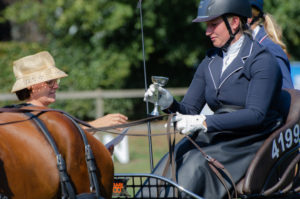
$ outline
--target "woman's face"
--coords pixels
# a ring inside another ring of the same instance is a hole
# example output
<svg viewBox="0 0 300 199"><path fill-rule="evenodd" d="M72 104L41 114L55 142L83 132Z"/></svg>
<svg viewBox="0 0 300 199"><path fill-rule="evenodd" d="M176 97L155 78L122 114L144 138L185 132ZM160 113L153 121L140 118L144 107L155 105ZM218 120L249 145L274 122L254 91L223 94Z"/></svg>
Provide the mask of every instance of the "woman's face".
<svg viewBox="0 0 300 199"><path fill-rule="evenodd" d="M210 37L210 38L212 42L215 47L220 48L224 46L229 39L230 38L229 31L228 31L224 21L221 17L219 17L217 18L206 22L206 36ZM239 18L235 16L227 19L231 27L233 33L238 29L239 25ZM233 43L235 41L234 39Z"/></svg>
<svg viewBox="0 0 300 199"><path fill-rule="evenodd" d="M55 79L53 80L52 80L44 82L37 84L34 85L29 88L31 91L29 102L30 103L31 103L34 105L40 106L44 106L46 107L52 103L55 102L56 98L56 91L59 87L58 82L60 80Z"/></svg>
<svg viewBox="0 0 300 199"><path fill-rule="evenodd" d="M219 17L210 21L206 22L206 36L210 37L210 38L212 42L215 47L220 48L225 45L225 44L228 40L230 37L229 33L226 27L225 23L221 17Z"/></svg>

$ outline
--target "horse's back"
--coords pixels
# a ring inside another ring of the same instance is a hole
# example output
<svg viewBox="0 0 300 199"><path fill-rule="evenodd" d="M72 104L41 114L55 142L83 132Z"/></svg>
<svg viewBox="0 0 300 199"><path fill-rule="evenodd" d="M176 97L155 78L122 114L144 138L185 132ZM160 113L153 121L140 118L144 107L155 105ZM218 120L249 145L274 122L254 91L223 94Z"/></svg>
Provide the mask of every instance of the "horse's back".
<svg viewBox="0 0 300 199"><path fill-rule="evenodd" d="M0 193L10 198L42 198L44 199L57 198L61 192L60 187L58 170L56 165L57 161L54 151L34 122L22 113L0 113L0 171ZM56 112L44 112L38 116L43 122L51 134L56 144L59 151L66 163L67 172L74 187L76 194L85 193L89 192L90 185L85 158L85 151L83 141L76 127L67 117L60 113ZM97 169L101 195L107 198L111 197L113 174L113 165L110 154L100 142L87 132L86 136L94 154Z"/></svg>
<svg viewBox="0 0 300 199"><path fill-rule="evenodd" d="M53 136L57 143L59 147L63 148L59 151L64 151L65 154L61 153L65 158L66 163L68 168L67 169L70 176L78 193L89 192L90 187L89 180L86 163L85 162L85 150L84 143L76 127L67 117L62 114L55 112L48 112L40 117L43 121L47 121L46 125L48 129L55 129ZM90 145L95 158L97 169L98 167L97 174L99 181L101 195L107 198L111 197L114 171L113 170L113 164L110 153L102 143L89 133L85 133L89 144ZM62 125L54 125L57 123L64 124ZM62 133L64 134L62 137ZM49 116L51 119L50 121Z"/></svg>

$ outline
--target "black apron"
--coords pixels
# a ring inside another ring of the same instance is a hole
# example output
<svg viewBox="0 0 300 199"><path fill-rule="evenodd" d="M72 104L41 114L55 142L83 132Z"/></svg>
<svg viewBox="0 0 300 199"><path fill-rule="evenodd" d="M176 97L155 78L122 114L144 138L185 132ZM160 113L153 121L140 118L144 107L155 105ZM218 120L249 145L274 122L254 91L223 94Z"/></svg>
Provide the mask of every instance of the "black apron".
<svg viewBox="0 0 300 199"><path fill-rule="evenodd" d="M233 132L195 133L189 136L199 145L206 154L219 161L230 173L235 183L238 183L239 181L245 174L251 161L258 150L271 133L282 124L282 120L279 114L274 114L272 122L264 125L264 127L256 132ZM180 142L176 144L174 152L175 156L176 172L176 180L179 185L192 192L206 199L218 199L227 198L227 193L224 186L208 165L207 161L200 151L186 138L183 138ZM169 155L167 153L159 162L153 171L153 174L162 175ZM167 189L161 189L159 196L162 197L172 197L173 191ZM171 168L168 168L168 171L164 177L171 179L172 175ZM233 187L228 178L224 175L225 180L227 180L227 186L231 191ZM178 197L185 198L189 198L184 193L180 193ZM151 192L152 196L157 194L154 188ZM144 183L156 183L148 180ZM145 190L143 190L144 198L145 196ZM140 193L138 192L137 197L138 198Z"/></svg>

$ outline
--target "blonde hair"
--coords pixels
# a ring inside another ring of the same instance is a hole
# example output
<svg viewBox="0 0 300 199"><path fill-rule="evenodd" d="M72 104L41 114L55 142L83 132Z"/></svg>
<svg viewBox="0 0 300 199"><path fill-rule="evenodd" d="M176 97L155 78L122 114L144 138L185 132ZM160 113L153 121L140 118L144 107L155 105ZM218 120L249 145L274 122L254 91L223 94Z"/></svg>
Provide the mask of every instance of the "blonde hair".
<svg viewBox="0 0 300 199"><path fill-rule="evenodd" d="M287 48L283 41L282 40L282 32L281 28L280 28L271 14L268 13L264 15L264 24L263 24L265 28L266 32L272 41L281 46L281 47L286 54L287 54Z"/></svg>
<svg viewBox="0 0 300 199"><path fill-rule="evenodd" d="M282 31L278 24L276 22L274 18L271 14L267 13L266 13L261 17L260 17L258 21L256 23L264 26L266 32L272 41L277 44L280 45L283 50L286 54L288 54L286 45L284 43L282 40ZM260 13L260 12L258 9L254 7L252 10L253 17L258 17Z"/></svg>

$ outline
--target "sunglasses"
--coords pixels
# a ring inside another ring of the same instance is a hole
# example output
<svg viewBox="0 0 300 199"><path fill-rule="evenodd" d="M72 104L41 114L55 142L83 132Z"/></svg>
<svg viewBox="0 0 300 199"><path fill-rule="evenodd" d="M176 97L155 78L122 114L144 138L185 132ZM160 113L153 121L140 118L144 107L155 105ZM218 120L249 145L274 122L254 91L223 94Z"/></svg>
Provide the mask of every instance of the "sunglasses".
<svg viewBox="0 0 300 199"><path fill-rule="evenodd" d="M46 81L46 84L50 87L48 88L52 88L56 85L55 84L59 85L60 81L60 79L54 79L52 80Z"/></svg>

